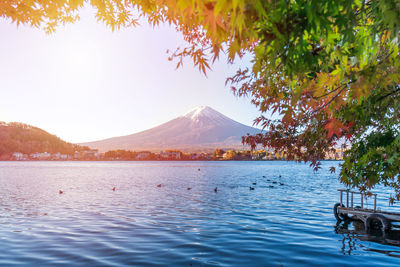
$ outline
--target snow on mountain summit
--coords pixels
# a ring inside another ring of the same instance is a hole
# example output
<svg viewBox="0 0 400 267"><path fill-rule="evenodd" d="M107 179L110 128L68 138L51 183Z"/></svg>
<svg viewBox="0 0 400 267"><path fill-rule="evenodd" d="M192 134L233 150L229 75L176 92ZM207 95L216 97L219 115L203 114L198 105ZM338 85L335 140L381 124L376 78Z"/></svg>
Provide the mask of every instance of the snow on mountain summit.
<svg viewBox="0 0 400 267"><path fill-rule="evenodd" d="M195 108L194 108L184 115L182 116L184 117L192 119L194 119L197 117L201 116L214 117L218 112L211 108L207 106L199 106Z"/></svg>
<svg viewBox="0 0 400 267"><path fill-rule="evenodd" d="M208 106L199 106L189 111L189 112L182 116L182 117L190 119L192 122L197 123L205 120L212 121L215 123L220 124L231 123L232 120L224 115Z"/></svg>

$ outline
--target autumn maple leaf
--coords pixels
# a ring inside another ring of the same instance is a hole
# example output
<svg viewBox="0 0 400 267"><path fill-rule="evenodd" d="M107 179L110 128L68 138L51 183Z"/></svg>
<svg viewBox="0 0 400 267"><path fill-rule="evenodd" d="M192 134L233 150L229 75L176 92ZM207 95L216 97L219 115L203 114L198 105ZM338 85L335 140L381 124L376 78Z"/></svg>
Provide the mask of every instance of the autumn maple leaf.
<svg viewBox="0 0 400 267"><path fill-rule="evenodd" d="M347 128L339 121L333 118L331 118L327 123L325 126L325 129L328 130L328 139L332 137L334 135L339 138L342 136L343 129Z"/></svg>

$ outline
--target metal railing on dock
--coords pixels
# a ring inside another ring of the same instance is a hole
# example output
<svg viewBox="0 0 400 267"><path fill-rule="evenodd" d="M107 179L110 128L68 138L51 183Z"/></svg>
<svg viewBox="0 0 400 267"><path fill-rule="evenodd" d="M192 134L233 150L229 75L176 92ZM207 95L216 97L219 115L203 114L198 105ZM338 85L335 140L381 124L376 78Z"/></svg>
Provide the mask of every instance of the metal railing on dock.
<svg viewBox="0 0 400 267"><path fill-rule="evenodd" d="M358 192L354 191L350 191L349 189L338 189L338 190L340 193L340 204L343 205L343 192L346 192L346 208L355 208L353 207L354 203L354 194L358 194L361 195L361 209L365 208L364 207L364 199L365 193ZM377 194L369 194L369 195L374 197L374 213L376 210L376 204ZM349 196L350 198L350 207L349 204Z"/></svg>

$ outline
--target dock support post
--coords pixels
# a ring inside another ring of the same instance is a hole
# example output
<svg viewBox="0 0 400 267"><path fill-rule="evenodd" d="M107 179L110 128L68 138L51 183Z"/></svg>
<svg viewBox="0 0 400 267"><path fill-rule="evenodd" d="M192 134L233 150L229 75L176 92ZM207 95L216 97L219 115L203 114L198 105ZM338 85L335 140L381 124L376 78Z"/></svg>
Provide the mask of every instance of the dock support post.
<svg viewBox="0 0 400 267"><path fill-rule="evenodd" d="M353 208L353 192L351 192L351 208Z"/></svg>
<svg viewBox="0 0 400 267"><path fill-rule="evenodd" d="M376 210L376 196L378 195L374 194L374 213Z"/></svg>
<svg viewBox="0 0 400 267"><path fill-rule="evenodd" d="M349 190L347 190L346 193L347 198L346 207L347 209L349 206Z"/></svg>
<svg viewBox="0 0 400 267"><path fill-rule="evenodd" d="M361 208L363 208L363 194L361 192Z"/></svg>
<svg viewBox="0 0 400 267"><path fill-rule="evenodd" d="M343 193L344 192L340 191L340 201L341 207L343 204Z"/></svg>

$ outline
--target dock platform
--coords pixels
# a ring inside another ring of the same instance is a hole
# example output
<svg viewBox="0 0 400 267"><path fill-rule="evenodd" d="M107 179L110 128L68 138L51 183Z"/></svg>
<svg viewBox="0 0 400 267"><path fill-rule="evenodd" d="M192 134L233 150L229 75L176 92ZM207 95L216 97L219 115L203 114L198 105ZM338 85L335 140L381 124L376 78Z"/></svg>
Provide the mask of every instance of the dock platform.
<svg viewBox="0 0 400 267"><path fill-rule="evenodd" d="M340 195L340 202L335 204L333 209L334 215L338 222L348 220L358 220L363 222L365 227L365 231L368 233L374 230L381 230L383 233L391 229L393 222L400 222L400 213L382 211L377 209L376 199L378 194L370 194L368 195L374 198L374 205L373 209L364 208L364 198L366 194L361 192L351 191L347 189L339 189ZM354 206L354 195L358 195L361 197L360 206Z"/></svg>

